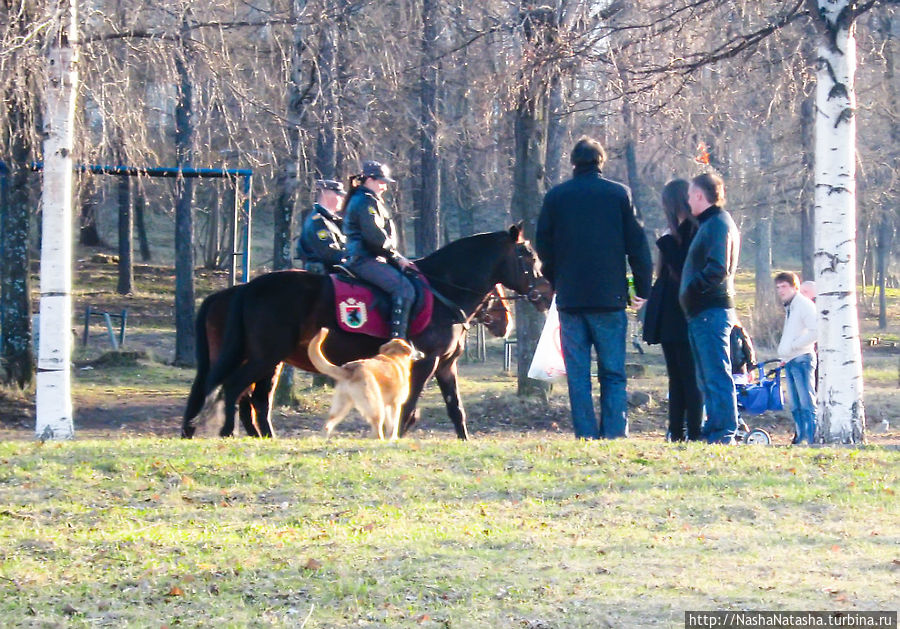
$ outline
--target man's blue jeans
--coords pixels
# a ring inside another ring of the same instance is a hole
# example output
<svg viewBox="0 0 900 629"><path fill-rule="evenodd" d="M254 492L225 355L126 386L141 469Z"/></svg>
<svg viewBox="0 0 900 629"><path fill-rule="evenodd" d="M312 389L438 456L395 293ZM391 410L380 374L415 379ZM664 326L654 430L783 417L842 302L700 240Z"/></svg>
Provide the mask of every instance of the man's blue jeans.
<svg viewBox="0 0 900 629"><path fill-rule="evenodd" d="M627 318L624 309L612 312L577 313L560 311L560 333L563 356L566 368L569 394L575 437L587 439L628 437L625 362L625 346L627 326ZM598 426L592 399L591 364L591 347L595 348L597 355L601 405L601 419Z"/></svg>
<svg viewBox="0 0 900 629"><path fill-rule="evenodd" d="M733 443L737 425L737 407L734 383L732 378L730 348L730 333L737 319L734 309L710 308L688 320L689 339L695 363L698 385L703 396L706 414L706 420L701 431L704 438L710 443Z"/></svg>
<svg viewBox="0 0 900 629"><path fill-rule="evenodd" d="M816 399L814 375L816 363L816 357L812 354L804 354L789 361L785 364L785 372L788 394L797 437L797 443L812 443L815 437L816 429Z"/></svg>

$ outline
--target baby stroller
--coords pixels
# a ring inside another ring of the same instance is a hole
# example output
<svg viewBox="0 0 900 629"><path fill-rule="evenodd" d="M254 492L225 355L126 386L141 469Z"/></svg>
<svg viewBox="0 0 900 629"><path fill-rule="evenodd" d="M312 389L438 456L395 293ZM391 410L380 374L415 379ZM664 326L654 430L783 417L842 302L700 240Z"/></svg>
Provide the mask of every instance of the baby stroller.
<svg viewBox="0 0 900 629"><path fill-rule="evenodd" d="M735 436L736 441L756 445L771 445L771 437L768 432L760 428L750 429L740 415L757 415L769 410L783 410L784 404L781 386L781 375L783 367L778 359L753 364L752 368L758 371L758 379L754 382L742 381L735 376L735 384L739 414L738 423L738 429ZM766 371L764 367L774 364L778 366Z"/></svg>
<svg viewBox="0 0 900 629"><path fill-rule="evenodd" d="M768 432L762 429L750 429L740 414L753 415L760 414L768 410L783 410L783 399L781 389L781 372L783 368L778 360L773 360L757 363L754 348L747 331L739 323L732 328L730 340L730 350L732 362L732 375L735 385L739 415L735 440L746 444L771 445L771 438ZM765 366L778 363L777 367L765 373ZM758 377L754 383L752 374L758 371Z"/></svg>

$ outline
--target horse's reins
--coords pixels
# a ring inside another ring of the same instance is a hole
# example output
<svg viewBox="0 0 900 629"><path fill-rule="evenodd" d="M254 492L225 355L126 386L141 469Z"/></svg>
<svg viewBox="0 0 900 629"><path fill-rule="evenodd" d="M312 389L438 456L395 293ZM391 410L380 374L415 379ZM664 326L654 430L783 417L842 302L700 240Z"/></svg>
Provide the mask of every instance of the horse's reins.
<svg viewBox="0 0 900 629"><path fill-rule="evenodd" d="M520 253L522 244L517 245L517 253L516 257L521 271L528 281L527 294L521 294L517 293L514 295L498 295L497 298L502 301L513 301L521 299L526 299L533 303L541 300L542 296L536 287L536 277L524 262L523 257ZM448 287L468 292L477 295L481 293L468 287L462 286L441 278L429 275L423 272L416 267L412 267L415 272L427 279L429 283L434 282L440 283ZM463 311L457 305L447 298L434 291L436 297L440 300L446 299L445 306L449 302L455 310ZM486 297L481 304L482 306L487 301Z"/></svg>

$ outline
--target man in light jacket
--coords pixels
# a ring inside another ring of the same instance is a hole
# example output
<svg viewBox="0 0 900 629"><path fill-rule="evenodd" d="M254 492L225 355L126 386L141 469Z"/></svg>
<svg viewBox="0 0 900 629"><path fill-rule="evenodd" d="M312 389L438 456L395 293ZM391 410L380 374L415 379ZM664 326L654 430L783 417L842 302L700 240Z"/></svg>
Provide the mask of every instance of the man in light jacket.
<svg viewBox="0 0 900 629"><path fill-rule="evenodd" d="M791 272L782 272L775 276L774 280L776 291L786 310L786 316L782 336L777 350L779 359L784 363L787 386L796 433L795 443L811 443L815 440L817 407L814 374L816 365L815 343L817 339L817 316L816 305L799 291L799 277Z"/></svg>

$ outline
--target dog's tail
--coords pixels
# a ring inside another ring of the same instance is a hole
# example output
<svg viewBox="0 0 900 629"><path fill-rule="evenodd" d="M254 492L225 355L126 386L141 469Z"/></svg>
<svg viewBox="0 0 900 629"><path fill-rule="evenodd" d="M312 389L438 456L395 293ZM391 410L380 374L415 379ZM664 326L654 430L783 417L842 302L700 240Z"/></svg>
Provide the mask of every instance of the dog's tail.
<svg viewBox="0 0 900 629"><path fill-rule="evenodd" d="M328 333L328 328L322 328L309 343L308 349L308 353L310 360L315 368L321 373L339 381L347 380L347 375L342 368L329 362L322 352L321 348Z"/></svg>

